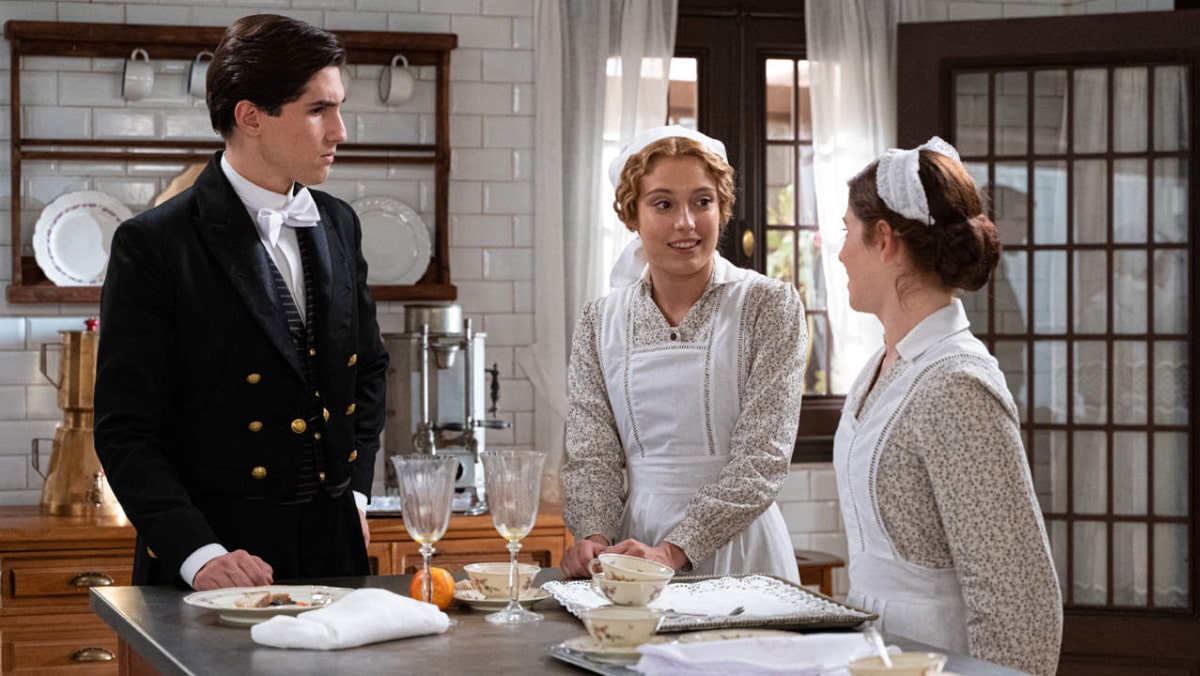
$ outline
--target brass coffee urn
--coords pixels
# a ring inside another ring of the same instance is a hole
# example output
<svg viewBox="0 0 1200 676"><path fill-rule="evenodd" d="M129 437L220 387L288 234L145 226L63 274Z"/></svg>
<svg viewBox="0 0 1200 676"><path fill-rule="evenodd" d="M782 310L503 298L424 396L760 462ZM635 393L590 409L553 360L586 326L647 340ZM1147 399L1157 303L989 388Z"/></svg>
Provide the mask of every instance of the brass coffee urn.
<svg viewBox="0 0 1200 676"><path fill-rule="evenodd" d="M41 473L38 443L49 439L37 438L32 440L32 466L44 479L40 505L42 514L61 516L78 516L89 515L125 519L124 512L109 487L95 450L93 432L94 412L93 395L99 334L96 319L87 319L83 331L60 331L60 344L49 343L41 345L39 366L42 374L57 388L57 404L63 409L64 419L56 428L48 471ZM47 352L57 348L60 352L57 379L47 369Z"/></svg>

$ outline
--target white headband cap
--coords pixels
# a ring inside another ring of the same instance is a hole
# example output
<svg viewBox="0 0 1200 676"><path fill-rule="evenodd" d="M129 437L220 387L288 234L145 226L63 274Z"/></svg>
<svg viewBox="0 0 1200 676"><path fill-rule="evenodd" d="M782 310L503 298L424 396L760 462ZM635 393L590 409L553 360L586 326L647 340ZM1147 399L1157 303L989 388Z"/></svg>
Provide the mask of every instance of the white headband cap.
<svg viewBox="0 0 1200 676"><path fill-rule="evenodd" d="M877 169L876 183L877 193L887 207L903 217L932 225L933 219L930 213L925 192L919 176L919 156L921 150L928 150L941 154L959 162L961 158L954 147L936 135L927 142L911 150L889 149L880 157Z"/></svg>
<svg viewBox="0 0 1200 676"><path fill-rule="evenodd" d="M724 144L720 141L697 131L677 125L668 125L645 130L635 135L611 164L609 168L609 176L612 186L616 188L620 180L621 173L630 157L656 141L667 138L676 137L682 137L691 139L699 143L728 162Z"/></svg>

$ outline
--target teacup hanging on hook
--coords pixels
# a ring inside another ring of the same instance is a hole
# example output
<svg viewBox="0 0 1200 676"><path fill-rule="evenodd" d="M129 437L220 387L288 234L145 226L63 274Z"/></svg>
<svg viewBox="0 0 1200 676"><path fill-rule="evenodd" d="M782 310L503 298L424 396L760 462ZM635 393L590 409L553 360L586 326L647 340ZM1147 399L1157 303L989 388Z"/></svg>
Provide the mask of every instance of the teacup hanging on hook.
<svg viewBox="0 0 1200 676"><path fill-rule="evenodd" d="M133 101L141 100L151 92L154 82L154 68L145 49L139 48L133 50L130 57L126 60L122 80L122 95L126 100Z"/></svg>
<svg viewBox="0 0 1200 676"><path fill-rule="evenodd" d="M211 51L201 51L196 56L189 67L188 90L191 95L200 98L204 98L206 94L206 81L209 64L214 56Z"/></svg>
<svg viewBox="0 0 1200 676"><path fill-rule="evenodd" d="M381 103L404 103L412 97L415 81L413 74L408 68L408 61L402 54L398 54L393 57L389 66L385 66L381 74L379 85L379 92Z"/></svg>

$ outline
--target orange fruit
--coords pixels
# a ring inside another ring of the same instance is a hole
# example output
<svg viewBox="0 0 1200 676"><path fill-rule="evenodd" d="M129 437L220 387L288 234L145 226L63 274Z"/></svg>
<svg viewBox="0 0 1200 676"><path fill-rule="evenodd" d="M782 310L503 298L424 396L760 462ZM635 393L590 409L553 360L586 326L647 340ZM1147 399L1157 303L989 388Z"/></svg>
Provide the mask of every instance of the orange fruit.
<svg viewBox="0 0 1200 676"><path fill-rule="evenodd" d="M430 571L432 582L432 598L430 602L435 604L438 608L443 610L447 608L453 600L455 589L455 582L451 573L443 568L431 567ZM423 600L425 572L422 568L415 573L410 586L409 593L412 598Z"/></svg>

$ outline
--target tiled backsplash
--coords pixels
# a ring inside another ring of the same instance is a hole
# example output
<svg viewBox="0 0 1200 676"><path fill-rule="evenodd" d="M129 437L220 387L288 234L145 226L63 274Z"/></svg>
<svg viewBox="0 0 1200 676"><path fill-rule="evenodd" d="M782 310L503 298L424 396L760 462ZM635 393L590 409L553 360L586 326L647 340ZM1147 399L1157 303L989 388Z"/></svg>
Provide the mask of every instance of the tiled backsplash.
<svg viewBox="0 0 1200 676"><path fill-rule="evenodd" d="M451 54L452 109L450 122L453 153L449 204L452 274L463 310L488 337L487 361L498 365L502 389L499 416L514 423L510 430L489 430L490 442L532 447L533 390L514 365L513 348L532 343L533 69L532 30L534 0L280 0L216 6L207 2L125 2L87 3L0 2L0 18L219 26L254 11L276 11L334 29L457 33L460 47ZM190 138L216 141L203 100L187 94L188 60L154 61L155 73L153 92L140 102L126 102L121 95L121 59L28 57L22 63L21 86L25 137L124 139ZM42 480L30 466L30 439L51 436L62 414L55 404L55 389L38 372L38 345L58 341L58 329L81 329L83 317L98 314L97 306L0 303L0 504L37 504ZM185 165L26 161L21 184L26 254L33 255L28 239L42 209L61 194L92 188L112 194L137 212L147 209ZM344 118L350 142L433 142L433 67L414 68L419 79L412 99L401 105L383 105L377 96L380 66L350 64ZM430 167L340 164L321 188L349 201L368 196L388 196L411 204L429 224L433 222L433 173ZM12 280L9 212L0 210L0 285ZM380 323L385 332L403 330L403 304L380 303ZM7 49L0 51L0 117L7 119L9 60ZM9 197L9 159L6 147L0 157L0 200ZM0 139L9 140L9 125L2 124Z"/></svg>
<svg viewBox="0 0 1200 676"><path fill-rule="evenodd" d="M9 19L216 26L255 11L276 11L333 29L456 33L460 44L451 56L451 116L452 174L449 194L451 271L463 309L488 336L487 361L499 365L502 390L499 415L513 423L511 430L489 431L489 443L533 446L533 388L514 364L514 349L533 343L533 159L534 153L533 0L230 0L221 4L182 0L151 2L57 2L0 0L0 18ZM120 99L120 60L36 58L25 64L21 82L27 134L72 138L186 136L214 139L203 103L185 93L187 62L157 62L154 94L133 105ZM98 312L94 305L12 305L0 299L0 504L37 504L42 481L30 466L30 442L37 437L52 437L60 415L53 387L38 373L39 344L58 341L57 330L81 328L83 318ZM119 195L135 212L146 208L181 166L171 168L31 163L23 179L23 195L31 225L44 205L62 193L89 187ZM408 138L428 143L432 137L432 83L424 72L412 101L401 106L383 106L376 96L379 67L353 66L344 119L351 139L364 142ZM795 465L779 500L795 546L846 555L831 465ZM1172 9L1172 0L925 0L928 20L956 20ZM432 217L432 180L424 168L341 165L323 187L349 201L368 195L389 195ZM0 285L12 280L8 213L0 209ZM379 320L384 331L403 330L403 305L382 302ZM9 54L0 49L0 120L8 118ZM6 145L0 148L0 201L9 198L9 158ZM845 569L835 574L835 594L847 592ZM9 125L0 123L0 141L9 139Z"/></svg>

